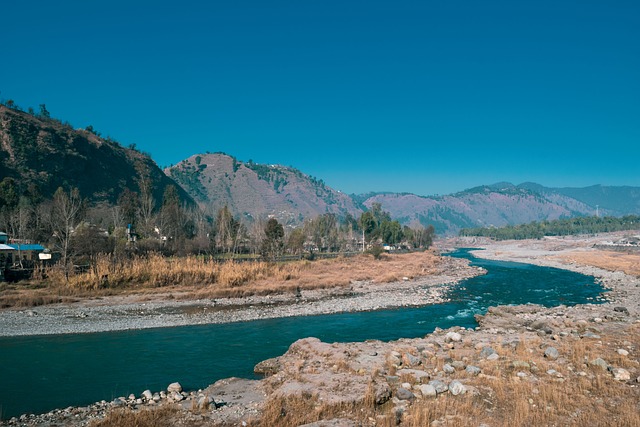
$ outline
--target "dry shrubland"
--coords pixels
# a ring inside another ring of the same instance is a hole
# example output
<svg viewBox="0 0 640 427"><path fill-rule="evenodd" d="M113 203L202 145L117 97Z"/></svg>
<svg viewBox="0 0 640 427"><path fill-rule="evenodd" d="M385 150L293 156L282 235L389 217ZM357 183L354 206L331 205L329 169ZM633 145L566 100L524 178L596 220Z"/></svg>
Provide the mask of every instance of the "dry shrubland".
<svg viewBox="0 0 640 427"><path fill-rule="evenodd" d="M118 259L106 255L98 257L93 268L85 272L70 275L68 279L60 268L53 267L36 272L35 277L43 278L25 283L0 285L0 307L29 306L72 301L77 299L136 293L169 294L178 295L182 298L235 297L290 292L300 289L312 289L350 286L353 281L391 282L406 277L411 278L435 274L440 263L440 257L431 252L416 252L405 254L387 254L377 260L367 255L310 261L304 260L285 262L248 261L244 262L228 261L221 262L210 257L194 256L168 258L158 254L128 259Z"/></svg>
<svg viewBox="0 0 640 427"><path fill-rule="evenodd" d="M593 266L610 271L622 271L629 275L640 277L640 253L634 253L607 251L602 251L598 251L578 252L576 251L561 257L561 260L573 262L580 264Z"/></svg>

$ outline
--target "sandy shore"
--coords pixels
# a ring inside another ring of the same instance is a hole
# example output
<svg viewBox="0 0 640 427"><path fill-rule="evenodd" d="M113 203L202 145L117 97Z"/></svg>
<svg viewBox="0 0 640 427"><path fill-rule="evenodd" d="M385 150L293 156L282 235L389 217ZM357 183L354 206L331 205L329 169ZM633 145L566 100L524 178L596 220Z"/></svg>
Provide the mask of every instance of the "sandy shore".
<svg viewBox="0 0 640 427"><path fill-rule="evenodd" d="M390 283L352 282L351 287L303 291L299 297L291 293L265 296L179 301L160 298L141 300L142 296L110 297L69 304L58 304L27 309L11 309L0 311L0 336L13 336L85 333L191 325L225 323L284 317L376 310L388 308L419 306L444 302L447 290L458 281L485 273L481 269L469 267L466 260L445 257L442 273L436 275Z"/></svg>

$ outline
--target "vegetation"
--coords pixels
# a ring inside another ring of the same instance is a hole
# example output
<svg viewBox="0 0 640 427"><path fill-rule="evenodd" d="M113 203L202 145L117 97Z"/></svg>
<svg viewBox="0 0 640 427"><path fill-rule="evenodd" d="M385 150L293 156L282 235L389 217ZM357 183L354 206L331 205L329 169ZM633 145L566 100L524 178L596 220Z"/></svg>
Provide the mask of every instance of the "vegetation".
<svg viewBox="0 0 640 427"><path fill-rule="evenodd" d="M598 233L640 229L640 216L629 215L622 217L582 217L549 221L535 222L525 224L495 228L491 227L473 228L465 228L460 231L460 236L480 236L493 238L497 240L520 239L539 239L545 236L559 236L583 234L591 234Z"/></svg>

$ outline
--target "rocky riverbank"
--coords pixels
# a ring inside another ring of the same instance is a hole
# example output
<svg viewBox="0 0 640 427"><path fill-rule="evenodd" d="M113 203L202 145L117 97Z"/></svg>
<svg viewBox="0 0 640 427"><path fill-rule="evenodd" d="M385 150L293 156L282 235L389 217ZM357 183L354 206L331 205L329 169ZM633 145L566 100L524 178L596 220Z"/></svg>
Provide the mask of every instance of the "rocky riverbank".
<svg viewBox="0 0 640 427"><path fill-rule="evenodd" d="M582 246L557 250L536 246L537 242L487 244L479 256L569 269L598 277L611 291L608 303L547 308L533 305L490 308L486 315L477 317L480 326L474 329L456 328L440 330L419 339L404 339L392 342L369 341L362 343L324 343L314 338L299 340L282 356L257 364L256 371L267 377L259 381L233 379L221 380L206 389L192 392L178 391L176 384L157 392L145 391L139 396L130 396L81 408L72 408L4 422L9 425L82 425L109 426L147 414L146 409L170 408L153 421L155 425L354 426L481 426L569 425L600 426L640 425L640 281L638 277L574 263L561 256L573 250L590 250ZM392 286L384 299L397 294L420 295L410 283L400 282Z"/></svg>
<svg viewBox="0 0 640 427"><path fill-rule="evenodd" d="M481 269L470 267L466 260L443 257L436 273L429 276L386 283L371 281L352 282L351 286L258 296L179 301L165 297L148 298L143 301L140 296L108 297L69 304L59 304L27 309L9 309L0 311L0 336L8 336L82 333L204 324L225 323L273 318L374 310L441 303L445 301L446 293L450 286L462 280L486 273Z"/></svg>

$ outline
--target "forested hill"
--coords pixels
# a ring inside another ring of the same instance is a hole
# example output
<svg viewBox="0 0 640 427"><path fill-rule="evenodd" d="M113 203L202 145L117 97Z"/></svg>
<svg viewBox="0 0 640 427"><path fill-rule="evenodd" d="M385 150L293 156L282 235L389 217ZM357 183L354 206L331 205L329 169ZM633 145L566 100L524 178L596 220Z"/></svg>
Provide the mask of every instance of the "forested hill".
<svg viewBox="0 0 640 427"><path fill-rule="evenodd" d="M340 192L326 185L322 180L311 177L294 168L277 165L266 165L240 161L224 153L212 153L192 156L165 170L166 174L179 183L200 205L208 214L214 214L226 204L235 216L248 220L273 216L283 223L293 225L302 223L304 219L311 219L325 213L331 213L343 218L348 214L359 216L362 212L349 195Z"/></svg>
<svg viewBox="0 0 640 427"><path fill-rule="evenodd" d="M45 199L51 198L58 187L77 187L82 197L93 203L115 204L125 188L139 192L142 181L149 186L156 201L160 204L166 187L172 183L177 186L181 200L191 202L191 198L163 172L149 156L132 148L126 148L109 138L102 138L90 127L86 129L73 129L70 125L50 117L43 105L39 114L27 113L0 105L0 181L17 193L36 192Z"/></svg>
<svg viewBox="0 0 640 427"><path fill-rule="evenodd" d="M607 232L634 230L640 230L640 216L634 215L628 215L621 217L600 217L596 216L573 218L550 221L535 222L524 224L506 226L497 228L493 227L489 227L462 229L460 232L460 236L480 236L493 238L497 240L506 240L539 239L545 236L559 236L602 233Z"/></svg>
<svg viewBox="0 0 640 427"><path fill-rule="evenodd" d="M595 186L583 188L567 188L555 189L532 183L525 183L517 186L509 183L498 183L473 188L450 195L431 197L425 197L412 194L386 193L372 194L366 197L359 196L359 201L365 206L370 206L374 203L380 203L385 211L403 224L415 225L419 223L425 225L432 224L440 235L456 235L462 228L497 227L568 218L583 217L592 215L611 216L636 215L640 214L640 187L615 187Z"/></svg>

